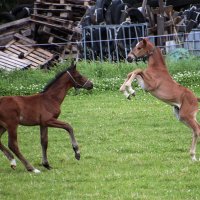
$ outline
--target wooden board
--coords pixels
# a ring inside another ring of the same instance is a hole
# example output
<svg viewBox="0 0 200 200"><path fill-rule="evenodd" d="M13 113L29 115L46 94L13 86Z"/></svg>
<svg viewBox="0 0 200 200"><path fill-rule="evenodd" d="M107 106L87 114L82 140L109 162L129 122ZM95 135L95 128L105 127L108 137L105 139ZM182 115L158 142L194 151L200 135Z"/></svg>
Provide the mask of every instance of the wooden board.
<svg viewBox="0 0 200 200"><path fill-rule="evenodd" d="M31 66L31 62L16 58L16 57L7 53L0 51L0 68L3 69L10 71L10 70L23 69L29 68Z"/></svg>
<svg viewBox="0 0 200 200"><path fill-rule="evenodd" d="M51 3L55 3L66 4L70 4L68 3L72 4L85 5L85 6L90 5L94 5L95 2L92 0L36 0L36 2L40 2Z"/></svg>
<svg viewBox="0 0 200 200"><path fill-rule="evenodd" d="M66 20L53 17L50 17L42 15L32 15L31 17L31 21L37 23L48 26L53 27L55 27L62 30L67 30L68 32L72 32L73 26L73 21Z"/></svg>
<svg viewBox="0 0 200 200"><path fill-rule="evenodd" d="M75 4L64 4L58 3L40 2L35 2L34 5L34 15L41 15L45 16L52 17L74 21L80 21L80 20L83 16L85 13L88 7L83 5ZM42 19L41 21L43 21Z"/></svg>
<svg viewBox="0 0 200 200"><path fill-rule="evenodd" d="M76 54L77 50L73 47L72 49L68 48L69 41L74 42L81 39L82 37L81 33L76 31L76 28L88 8L88 5L94 5L96 1L90 0L35 0L34 7L34 11L30 18L32 22L40 28L37 34L45 35L45 43L51 44L53 49L58 52L61 57L64 55ZM33 57L31 58L28 59L33 59Z"/></svg>
<svg viewBox="0 0 200 200"><path fill-rule="evenodd" d="M30 20L29 16L28 18L25 18L11 22L0 25L0 32L1 34L6 31L10 30L17 29L20 27L23 27L24 25L28 25L30 21Z"/></svg>
<svg viewBox="0 0 200 200"><path fill-rule="evenodd" d="M7 44L3 50L0 55L4 53L5 54L8 56L12 56L10 57L15 58L12 62L15 63L18 67L20 66L25 67L27 66L22 66L20 63L24 63L22 62L28 63L30 67L40 67L44 65L53 59L53 54L41 48L34 44L36 42L19 34L15 34L15 39L14 39ZM1 57L0 58L0 63L2 62L3 64L1 65L8 65L8 59L6 60L5 58ZM12 66L14 67L11 63L10 66ZM16 60L17 58L17 62Z"/></svg>

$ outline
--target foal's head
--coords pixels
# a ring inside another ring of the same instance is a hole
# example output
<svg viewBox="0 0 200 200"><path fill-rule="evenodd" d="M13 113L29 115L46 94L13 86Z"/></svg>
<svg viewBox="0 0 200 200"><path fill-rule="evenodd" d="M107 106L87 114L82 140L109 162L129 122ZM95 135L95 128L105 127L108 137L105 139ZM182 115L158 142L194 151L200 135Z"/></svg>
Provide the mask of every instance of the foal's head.
<svg viewBox="0 0 200 200"><path fill-rule="evenodd" d="M155 48L155 46L146 38L143 39L133 48L132 49L129 53L127 57L127 61L130 62L135 61L133 60L137 61L137 60L142 58L143 59L147 58L154 52Z"/></svg>
<svg viewBox="0 0 200 200"><path fill-rule="evenodd" d="M93 88L93 83L88 79L79 73L76 68L76 65L72 62L71 66L67 69L67 73L69 77L74 88L83 88L89 90Z"/></svg>

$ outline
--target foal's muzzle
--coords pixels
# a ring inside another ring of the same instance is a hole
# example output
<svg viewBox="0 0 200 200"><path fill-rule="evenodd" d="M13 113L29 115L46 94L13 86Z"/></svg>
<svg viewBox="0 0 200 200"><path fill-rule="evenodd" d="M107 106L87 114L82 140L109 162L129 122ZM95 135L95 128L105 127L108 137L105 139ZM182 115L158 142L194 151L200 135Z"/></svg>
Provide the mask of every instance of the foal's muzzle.
<svg viewBox="0 0 200 200"><path fill-rule="evenodd" d="M127 61L131 63L132 61L133 63L133 59L134 60L132 56L128 56L127 59Z"/></svg>
<svg viewBox="0 0 200 200"><path fill-rule="evenodd" d="M83 86L84 89L91 90L93 87L93 83L91 81L87 80L87 81Z"/></svg>
<svg viewBox="0 0 200 200"><path fill-rule="evenodd" d="M127 61L130 62L134 62L132 61L136 60L137 57L135 57L137 56L132 53L129 53L127 56Z"/></svg>

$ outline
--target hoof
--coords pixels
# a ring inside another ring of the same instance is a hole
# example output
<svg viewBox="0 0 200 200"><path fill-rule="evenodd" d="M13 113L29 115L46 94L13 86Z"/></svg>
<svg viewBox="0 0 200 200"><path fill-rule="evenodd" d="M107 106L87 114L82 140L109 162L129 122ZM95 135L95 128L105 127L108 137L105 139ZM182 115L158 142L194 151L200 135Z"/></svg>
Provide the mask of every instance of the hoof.
<svg viewBox="0 0 200 200"><path fill-rule="evenodd" d="M80 160L80 151L78 150L78 146L73 146L73 149L75 153L75 158L78 160Z"/></svg>
<svg viewBox="0 0 200 200"><path fill-rule="evenodd" d="M37 169L30 166L31 167L27 168L27 171L33 173L37 174L41 172L41 171Z"/></svg>
<svg viewBox="0 0 200 200"><path fill-rule="evenodd" d="M47 162L46 164L42 164L42 166L49 170L53 169L52 168Z"/></svg>
<svg viewBox="0 0 200 200"><path fill-rule="evenodd" d="M41 171L37 169L33 169L32 172L37 174L40 173L41 173Z"/></svg>
<svg viewBox="0 0 200 200"><path fill-rule="evenodd" d="M126 97L128 98L126 99L131 100L132 95L131 94Z"/></svg>
<svg viewBox="0 0 200 200"><path fill-rule="evenodd" d="M135 97L136 96L135 92L130 95Z"/></svg>
<svg viewBox="0 0 200 200"><path fill-rule="evenodd" d="M10 165L13 170L17 169L16 168L16 160L14 158L12 161L11 159Z"/></svg>
<svg viewBox="0 0 200 200"><path fill-rule="evenodd" d="M75 156L76 159L79 160L80 160L80 153L76 153Z"/></svg>
<svg viewBox="0 0 200 200"><path fill-rule="evenodd" d="M11 167L14 171L16 169L16 165L11 165Z"/></svg>
<svg viewBox="0 0 200 200"><path fill-rule="evenodd" d="M192 156L192 161L194 162L198 161L197 160L195 156Z"/></svg>

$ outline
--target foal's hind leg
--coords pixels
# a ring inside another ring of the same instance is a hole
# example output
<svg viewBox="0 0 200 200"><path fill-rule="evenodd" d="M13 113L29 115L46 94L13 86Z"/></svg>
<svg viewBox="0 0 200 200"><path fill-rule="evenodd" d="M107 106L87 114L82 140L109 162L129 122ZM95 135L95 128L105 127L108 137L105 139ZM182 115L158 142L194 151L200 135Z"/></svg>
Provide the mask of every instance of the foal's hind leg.
<svg viewBox="0 0 200 200"><path fill-rule="evenodd" d="M196 158L196 146L198 138L198 137L200 134L200 127L198 123L194 120L193 120L187 119L189 120L184 120L189 127L191 127L192 131L193 129L192 142L190 150L190 154L193 161L194 161L198 160Z"/></svg>
<svg viewBox="0 0 200 200"><path fill-rule="evenodd" d="M19 159L24 165L28 171L34 172L35 173L39 173L40 171L34 168L25 158L21 153L18 147L17 136L17 125L12 125L12 126L8 128L8 145L11 150Z"/></svg>
<svg viewBox="0 0 200 200"><path fill-rule="evenodd" d="M196 158L196 146L198 138L198 135L194 132L193 131L192 142L191 149L190 150L190 154L193 161L194 161L198 160Z"/></svg>
<svg viewBox="0 0 200 200"><path fill-rule="evenodd" d="M42 154L42 164L45 168L50 169L51 169L51 167L48 162L47 158L47 154L48 140L48 128L46 127L40 126L40 134L41 138Z"/></svg>
<svg viewBox="0 0 200 200"><path fill-rule="evenodd" d="M200 126L196 120L196 115L198 111L198 107L196 106L197 107L195 111L195 105L193 108L190 106L187 107L185 106L181 108L179 112L180 121L184 122L187 126L191 128L193 132L192 139L192 144L190 150L190 154L193 161L196 161L196 146L198 138L199 135L200 137ZM190 109L191 107L192 111Z"/></svg>
<svg viewBox="0 0 200 200"><path fill-rule="evenodd" d="M12 153L2 144L1 139L0 142L0 149L8 159L10 162L11 168L14 169L16 168L16 162ZM6 130L6 129L0 126L0 140L1 138L1 137Z"/></svg>

